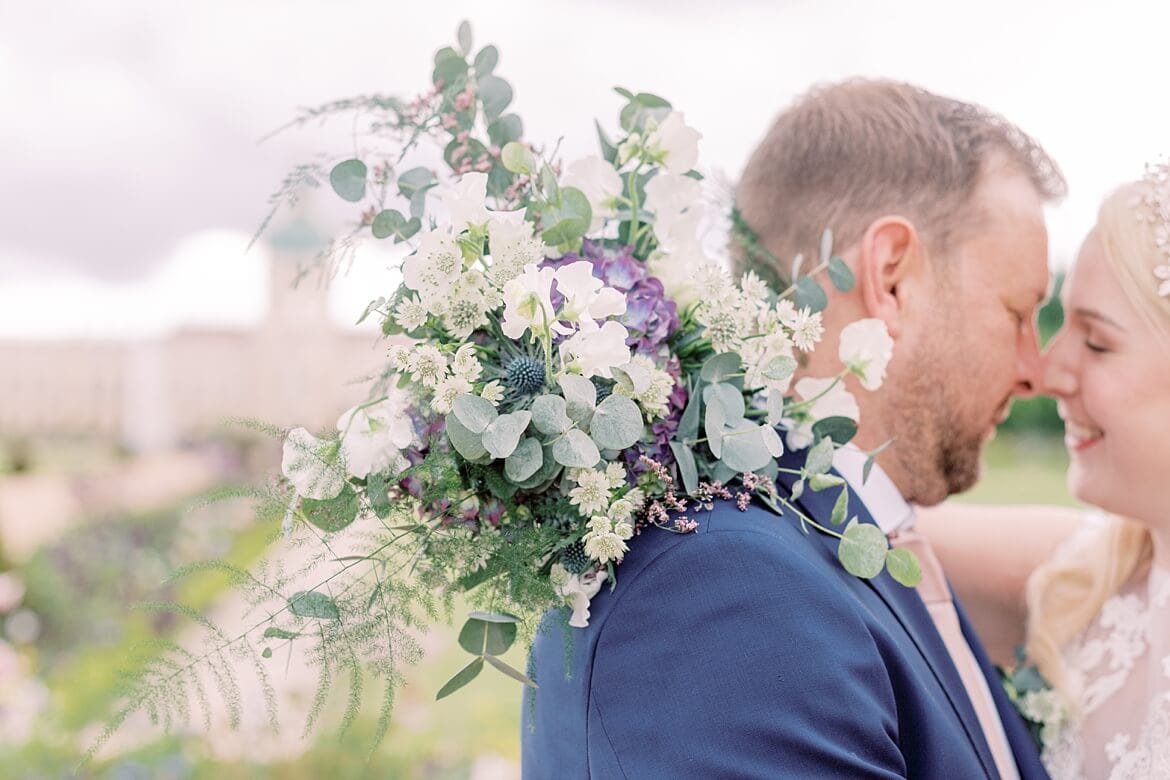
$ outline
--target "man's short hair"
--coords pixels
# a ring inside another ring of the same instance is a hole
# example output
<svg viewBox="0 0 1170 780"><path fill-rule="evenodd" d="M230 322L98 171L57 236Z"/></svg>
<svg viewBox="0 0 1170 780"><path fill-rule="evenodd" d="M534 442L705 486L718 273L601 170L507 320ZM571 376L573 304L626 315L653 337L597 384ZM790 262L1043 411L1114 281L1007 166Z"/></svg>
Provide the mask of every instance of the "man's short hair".
<svg viewBox="0 0 1170 780"><path fill-rule="evenodd" d="M888 81L857 79L815 88L778 116L748 163L736 191L737 216L733 230L732 255L738 271L763 267L787 284L791 261L799 252L815 262L823 229L831 228L838 251L859 241L870 223L884 214L899 214L913 222L931 251L941 253L979 227L981 216L971 204L988 165L997 159L1029 179L1046 202L1064 197L1067 184L1055 163L1033 139L1003 118L979 106L937 95L913 85Z"/></svg>

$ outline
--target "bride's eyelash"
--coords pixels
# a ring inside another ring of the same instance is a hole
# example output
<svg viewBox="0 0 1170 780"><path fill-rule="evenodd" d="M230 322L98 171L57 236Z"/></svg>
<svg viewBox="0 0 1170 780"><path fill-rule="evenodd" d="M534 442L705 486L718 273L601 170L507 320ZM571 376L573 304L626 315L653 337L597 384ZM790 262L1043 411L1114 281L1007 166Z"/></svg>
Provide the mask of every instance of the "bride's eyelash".
<svg viewBox="0 0 1170 780"><path fill-rule="evenodd" d="M1101 345L1095 344L1088 340L1085 340L1085 346L1091 351L1097 353L1105 353L1109 351L1109 350Z"/></svg>

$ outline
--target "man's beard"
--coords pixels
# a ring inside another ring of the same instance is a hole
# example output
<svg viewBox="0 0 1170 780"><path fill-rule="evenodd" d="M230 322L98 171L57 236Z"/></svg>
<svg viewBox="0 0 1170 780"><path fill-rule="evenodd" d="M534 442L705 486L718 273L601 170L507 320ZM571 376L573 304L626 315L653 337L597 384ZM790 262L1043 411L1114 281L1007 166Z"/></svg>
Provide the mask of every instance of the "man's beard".
<svg viewBox="0 0 1170 780"><path fill-rule="evenodd" d="M957 378L969 376L970 367L948 365L957 355L971 354L957 346L959 340L950 335L946 341L935 338L916 353L916 365L926 370L911 370L902 375L902 381L891 397L891 419L895 425L898 457L908 480L907 499L925 506L937 504L950 495L966 491L976 484L980 475L982 450L987 430L972 430L966 414L968 406L964 401L963 393L975 389L968 383L961 389Z"/></svg>

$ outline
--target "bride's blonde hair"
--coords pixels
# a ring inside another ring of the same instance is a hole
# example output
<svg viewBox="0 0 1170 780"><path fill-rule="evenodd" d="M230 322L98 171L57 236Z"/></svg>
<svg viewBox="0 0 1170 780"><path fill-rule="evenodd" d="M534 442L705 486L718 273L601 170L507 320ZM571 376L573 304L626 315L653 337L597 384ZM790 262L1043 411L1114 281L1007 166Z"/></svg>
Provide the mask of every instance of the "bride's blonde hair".
<svg viewBox="0 0 1170 780"><path fill-rule="evenodd" d="M1028 621L1026 647L1028 658L1067 699L1074 700L1060 649L1091 623L1106 601L1152 557L1152 542L1146 526L1132 520L1111 515L1097 528L1078 537L1067 549L1032 574L1027 586ZM1170 360L1170 300L1158 296L1158 281L1153 272L1154 267L1169 260L1156 243L1157 220L1142 219L1142 199L1153 185L1147 180L1125 185L1106 198L1098 212L1097 231L1107 263L1136 312L1162 338L1166 356Z"/></svg>

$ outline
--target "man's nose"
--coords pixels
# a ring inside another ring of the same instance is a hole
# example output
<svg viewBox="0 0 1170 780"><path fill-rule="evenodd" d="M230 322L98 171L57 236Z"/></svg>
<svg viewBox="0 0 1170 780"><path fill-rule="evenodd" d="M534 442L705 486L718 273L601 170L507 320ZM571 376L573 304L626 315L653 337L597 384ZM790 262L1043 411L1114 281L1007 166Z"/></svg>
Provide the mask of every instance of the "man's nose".
<svg viewBox="0 0 1170 780"><path fill-rule="evenodd" d="M1017 379L1015 391L1016 396L1027 398L1042 393L1043 385L1044 364L1040 354L1035 326L1031 323L1021 331L1017 360Z"/></svg>

